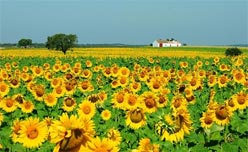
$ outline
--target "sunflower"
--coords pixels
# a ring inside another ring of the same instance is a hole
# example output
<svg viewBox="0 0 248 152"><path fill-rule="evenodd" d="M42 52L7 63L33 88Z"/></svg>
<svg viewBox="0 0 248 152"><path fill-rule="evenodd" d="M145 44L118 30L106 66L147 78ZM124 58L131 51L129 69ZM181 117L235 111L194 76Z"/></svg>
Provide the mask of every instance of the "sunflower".
<svg viewBox="0 0 248 152"><path fill-rule="evenodd" d="M139 80L144 82L147 81L147 80L149 77L147 73L148 72L142 71L138 74L138 76Z"/></svg>
<svg viewBox="0 0 248 152"><path fill-rule="evenodd" d="M139 82L133 82L129 84L130 90L134 93L139 92L137 91L141 90L141 83Z"/></svg>
<svg viewBox="0 0 248 152"><path fill-rule="evenodd" d="M66 65L62 65L60 68L60 71L64 73L68 71L69 69Z"/></svg>
<svg viewBox="0 0 248 152"><path fill-rule="evenodd" d="M184 108L187 106L187 101L184 96L183 96L179 94L180 95L176 95L172 98L171 107L173 110L176 110Z"/></svg>
<svg viewBox="0 0 248 152"><path fill-rule="evenodd" d="M61 65L57 63L55 64L54 64L52 69L53 69L54 72L59 72L60 71L60 67Z"/></svg>
<svg viewBox="0 0 248 152"><path fill-rule="evenodd" d="M166 106L168 101L168 97L165 95L161 93L161 94L158 95L158 100L157 104L158 102L157 107L161 108Z"/></svg>
<svg viewBox="0 0 248 152"><path fill-rule="evenodd" d="M0 76L3 80L7 80L9 77L9 73L8 75L9 72L5 70L1 70Z"/></svg>
<svg viewBox="0 0 248 152"><path fill-rule="evenodd" d="M13 99L9 97L7 98L2 99L2 101L0 103L0 108L2 108L5 112L9 113L15 111L17 109L18 103Z"/></svg>
<svg viewBox="0 0 248 152"><path fill-rule="evenodd" d="M240 70L235 70L232 72L233 78L234 81L241 84L244 84L246 80L245 78L245 74L243 70L242 69Z"/></svg>
<svg viewBox="0 0 248 152"><path fill-rule="evenodd" d="M217 82L217 77L214 75L210 75L208 78L208 82L207 83L209 87L213 87Z"/></svg>
<svg viewBox="0 0 248 152"><path fill-rule="evenodd" d="M11 138L14 143L19 142L20 142L20 134L21 126L22 122L18 119L17 119L13 121L13 126L12 124L11 130L12 132L10 136Z"/></svg>
<svg viewBox="0 0 248 152"><path fill-rule="evenodd" d="M19 132L20 134L20 141L23 145L24 147L31 148L37 148L42 145L43 142L46 141L46 140L48 136L48 129L46 125L42 120L40 123L39 118L28 118L26 121L25 119L21 125L21 128Z"/></svg>
<svg viewBox="0 0 248 152"><path fill-rule="evenodd" d="M214 122L214 119L213 112L204 112L201 118L200 117L201 126L202 128L207 129L211 127Z"/></svg>
<svg viewBox="0 0 248 152"><path fill-rule="evenodd" d="M82 72L82 77L88 79L90 79L92 76L92 72L88 69L84 69Z"/></svg>
<svg viewBox="0 0 248 152"><path fill-rule="evenodd" d="M50 64L48 63L44 63L43 66L44 69L46 70L50 69Z"/></svg>
<svg viewBox="0 0 248 152"><path fill-rule="evenodd" d="M35 85L34 91L33 89L32 92L34 96L35 99L39 101L43 101L43 100L45 93L45 87L42 85Z"/></svg>
<svg viewBox="0 0 248 152"><path fill-rule="evenodd" d="M101 103L102 103L106 100L108 95L105 91L102 91L97 94L99 98Z"/></svg>
<svg viewBox="0 0 248 152"><path fill-rule="evenodd" d="M101 114L102 119L106 121L110 119L111 117L111 111L110 111L106 109L102 111Z"/></svg>
<svg viewBox="0 0 248 152"><path fill-rule="evenodd" d="M2 123L3 122L4 118L3 114L0 112L0 127Z"/></svg>
<svg viewBox="0 0 248 152"><path fill-rule="evenodd" d="M193 77L190 81L189 83L189 87L193 90L195 90L202 86L201 81L201 79L197 77Z"/></svg>
<svg viewBox="0 0 248 152"><path fill-rule="evenodd" d="M111 68L109 67L105 67L103 70L103 75L106 77L110 77L111 75Z"/></svg>
<svg viewBox="0 0 248 152"><path fill-rule="evenodd" d="M12 78L10 81L9 79L10 85L12 88L18 88L20 85L20 80L17 78Z"/></svg>
<svg viewBox="0 0 248 152"><path fill-rule="evenodd" d="M112 100L110 101L114 104L113 107L115 108L119 108L124 110L125 108L125 101L124 103L125 96L126 96L124 91L120 91L115 93L112 95Z"/></svg>
<svg viewBox="0 0 248 152"><path fill-rule="evenodd" d="M226 71L227 69L227 65L223 63L223 64L220 65L219 68L220 71Z"/></svg>
<svg viewBox="0 0 248 152"><path fill-rule="evenodd" d="M119 87L120 85L118 80L113 80L111 83L111 87L114 89Z"/></svg>
<svg viewBox="0 0 248 152"><path fill-rule="evenodd" d="M121 134L117 129L112 128L108 130L107 134L107 138L112 141L114 145L120 145L122 139Z"/></svg>
<svg viewBox="0 0 248 152"><path fill-rule="evenodd" d="M51 81L53 76L51 72L49 71L45 71L44 73L44 77L47 81Z"/></svg>
<svg viewBox="0 0 248 152"><path fill-rule="evenodd" d="M75 99L71 97L66 97L63 102L63 107L61 108L65 111L69 112L73 111L73 110L76 106L77 105Z"/></svg>
<svg viewBox="0 0 248 152"><path fill-rule="evenodd" d="M129 83L129 77L121 76L119 77L118 78L118 82L121 87L126 87Z"/></svg>
<svg viewBox="0 0 248 152"><path fill-rule="evenodd" d="M189 134L191 129L192 129L192 122L190 119L190 115L187 109L181 109L177 111L176 111L172 114L173 118L169 118L172 119L168 124L170 125L164 128L163 127L161 139L164 140L164 139L169 141L172 142L178 142L184 139L184 134ZM166 120L166 117L165 118Z"/></svg>
<svg viewBox="0 0 248 152"><path fill-rule="evenodd" d="M71 71L75 76L79 76L81 74L82 70L81 68L77 67L73 67L71 70Z"/></svg>
<svg viewBox="0 0 248 152"><path fill-rule="evenodd" d="M25 82L29 80L29 74L24 72L23 72L19 75L21 76L21 80L25 81Z"/></svg>
<svg viewBox="0 0 248 152"><path fill-rule="evenodd" d="M92 62L90 60L86 60L85 65L86 63L86 67L89 67L87 68L92 67Z"/></svg>
<svg viewBox="0 0 248 152"><path fill-rule="evenodd" d="M120 68L116 65L115 65L111 67L111 76L116 77L119 75L119 70Z"/></svg>
<svg viewBox="0 0 248 152"><path fill-rule="evenodd" d="M22 71L26 73L27 72L29 71L29 67L27 66L23 66Z"/></svg>
<svg viewBox="0 0 248 152"><path fill-rule="evenodd" d="M53 78L50 83L50 84L52 88L56 88L62 85L63 83L63 79L61 78Z"/></svg>
<svg viewBox="0 0 248 152"><path fill-rule="evenodd" d="M129 77L130 73L130 70L126 67L121 67L119 70L119 74L120 76Z"/></svg>
<svg viewBox="0 0 248 152"><path fill-rule="evenodd" d="M234 64L234 65L238 67L242 65L243 65L243 61L242 58L238 58Z"/></svg>
<svg viewBox="0 0 248 152"><path fill-rule="evenodd" d="M94 90L94 86L91 84L90 80L84 80L83 82L79 83L78 87L81 92L85 92L89 91L90 92Z"/></svg>
<svg viewBox="0 0 248 152"><path fill-rule="evenodd" d="M64 95L66 91L65 92L65 87L61 86L57 86L59 87L54 88L52 92L55 96L59 98L60 97L64 96Z"/></svg>
<svg viewBox="0 0 248 152"><path fill-rule="evenodd" d="M57 103L57 98L55 94L51 93L50 93L46 95L45 94L44 101L47 106L52 107L56 105Z"/></svg>
<svg viewBox="0 0 248 152"><path fill-rule="evenodd" d="M157 103L159 99L153 92L144 92L140 97L139 99L142 107L143 107L145 112L150 113L152 113L156 111L158 107L157 108Z"/></svg>
<svg viewBox="0 0 248 152"><path fill-rule="evenodd" d="M146 123L146 117L143 110L138 108L136 109L135 109L127 111L126 118L126 125L131 127L133 129L139 129L139 128L144 126Z"/></svg>
<svg viewBox="0 0 248 152"><path fill-rule="evenodd" d="M42 68L37 66L34 66L32 69L32 70L34 77L38 77L42 76L43 72L44 72Z"/></svg>
<svg viewBox="0 0 248 152"><path fill-rule="evenodd" d="M239 110L243 110L248 107L248 94L243 92L243 91L240 92L232 96L233 103L236 105Z"/></svg>
<svg viewBox="0 0 248 152"><path fill-rule="evenodd" d="M82 117L84 117L90 119L95 115L96 109L95 104L90 102L91 101L85 100L83 100L79 106L78 110L77 110L79 115Z"/></svg>
<svg viewBox="0 0 248 152"><path fill-rule="evenodd" d="M226 87L228 82L229 82L229 80L227 76L226 75L222 75L218 77L218 84L219 88Z"/></svg>
<svg viewBox="0 0 248 152"><path fill-rule="evenodd" d="M0 82L0 96L2 97L6 96L9 92L10 89L8 85L4 82Z"/></svg>
<svg viewBox="0 0 248 152"><path fill-rule="evenodd" d="M215 64L219 63L220 59L220 58L216 56L214 59L214 64Z"/></svg>
<svg viewBox="0 0 248 152"><path fill-rule="evenodd" d="M22 112L27 113L31 113L34 109L34 104L30 101L22 101L24 102L20 105Z"/></svg>
<svg viewBox="0 0 248 152"><path fill-rule="evenodd" d="M213 117L215 122L219 125L225 125L229 123L230 121L230 117L231 119L232 113L230 109L229 111L229 107L225 105L217 105L219 106L215 109Z"/></svg>
<svg viewBox="0 0 248 152"><path fill-rule="evenodd" d="M159 92L163 86L159 80L155 77L153 78L152 78L148 84L149 89L153 92Z"/></svg>
<svg viewBox="0 0 248 152"><path fill-rule="evenodd" d="M73 82L69 81L70 82L65 82L63 86L64 88L61 90L65 90L65 94L70 95L74 94L76 87L76 86Z"/></svg>
<svg viewBox="0 0 248 152"><path fill-rule="evenodd" d="M119 150L119 149L112 141L107 138L100 139L99 137L95 137L97 138L93 138L92 141L88 142L88 145L86 146L81 146L79 150L79 152L118 152Z"/></svg>
<svg viewBox="0 0 248 152"><path fill-rule="evenodd" d="M187 68L188 66L188 62L180 62L179 64L181 68Z"/></svg>
<svg viewBox="0 0 248 152"><path fill-rule="evenodd" d="M159 148L159 144L153 144L149 138L143 138L139 141L139 145L137 150L139 151L137 152L160 152Z"/></svg>
<svg viewBox="0 0 248 152"><path fill-rule="evenodd" d="M134 94L128 94L126 95L124 101L125 99L125 105L126 109L130 110L135 109L139 107L140 107L140 105L138 101L138 95Z"/></svg>
<svg viewBox="0 0 248 152"><path fill-rule="evenodd" d="M79 118L75 115L68 116L67 113L63 113L60 117L59 120L53 120L49 130L50 134L50 140L51 142L56 144L57 145L54 150L55 151L59 151L63 152L68 151L73 151L80 148L81 145L86 145L93 137L95 133L94 128L94 124L92 120L87 119L83 118Z"/></svg>

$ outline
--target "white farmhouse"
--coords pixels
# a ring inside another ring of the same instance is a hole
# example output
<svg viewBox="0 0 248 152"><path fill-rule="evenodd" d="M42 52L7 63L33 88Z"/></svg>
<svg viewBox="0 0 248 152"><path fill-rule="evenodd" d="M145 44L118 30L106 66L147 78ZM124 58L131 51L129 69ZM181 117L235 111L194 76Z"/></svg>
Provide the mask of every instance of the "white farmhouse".
<svg viewBox="0 0 248 152"><path fill-rule="evenodd" d="M179 41L175 40L169 41L171 40L167 40L157 39L159 40L155 40L152 44L153 47L180 47L182 45Z"/></svg>

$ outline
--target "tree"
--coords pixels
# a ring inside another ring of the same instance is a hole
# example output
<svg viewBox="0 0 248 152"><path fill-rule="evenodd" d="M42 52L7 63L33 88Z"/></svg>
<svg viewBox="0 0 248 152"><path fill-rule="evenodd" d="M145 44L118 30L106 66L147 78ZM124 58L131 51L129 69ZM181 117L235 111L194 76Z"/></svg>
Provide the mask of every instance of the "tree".
<svg viewBox="0 0 248 152"><path fill-rule="evenodd" d="M18 41L18 46L26 48L32 45L32 40L30 39L24 39L24 38Z"/></svg>
<svg viewBox="0 0 248 152"><path fill-rule="evenodd" d="M73 47L74 47L77 42L77 36L72 34L68 34L68 35L60 33L58 34L56 34L52 36L48 36L46 44L46 47L49 49L53 49L61 51L65 54L66 54L67 50Z"/></svg>
<svg viewBox="0 0 248 152"><path fill-rule="evenodd" d="M236 48L229 48L225 51L225 55L228 56L237 56L242 54L243 53L240 49Z"/></svg>

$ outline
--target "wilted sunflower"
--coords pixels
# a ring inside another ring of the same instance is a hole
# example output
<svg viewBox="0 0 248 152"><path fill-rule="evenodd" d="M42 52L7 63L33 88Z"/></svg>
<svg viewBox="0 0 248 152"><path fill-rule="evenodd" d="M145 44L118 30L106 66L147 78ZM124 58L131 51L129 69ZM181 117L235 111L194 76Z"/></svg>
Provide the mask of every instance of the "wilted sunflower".
<svg viewBox="0 0 248 152"><path fill-rule="evenodd" d="M90 102L91 101L85 100L83 100L79 106L77 110L80 117L84 117L90 119L95 115L96 109L95 104Z"/></svg>
<svg viewBox="0 0 248 152"><path fill-rule="evenodd" d="M48 129L46 125L47 124L42 121L40 123L39 118L28 118L28 119L23 121L21 124L21 128L19 132L20 134L20 141L23 145L24 147L31 148L37 148L42 145L43 142L46 141L46 140L48 136Z"/></svg>
<svg viewBox="0 0 248 152"><path fill-rule="evenodd" d="M13 99L9 97L7 98L3 98L0 103L0 108L2 108L5 112L9 113L15 111L17 109L18 103L17 104L16 100Z"/></svg>
<svg viewBox="0 0 248 152"><path fill-rule="evenodd" d="M12 132L10 136L12 140L14 143L19 142L20 142L20 136L21 124L22 122L18 119L17 119L13 121L13 126L12 124L11 130Z"/></svg>
<svg viewBox="0 0 248 152"><path fill-rule="evenodd" d="M126 125L131 127L133 129L139 129L139 128L144 126L146 123L146 117L143 110L138 108L136 109L135 109L127 111L126 118Z"/></svg>
<svg viewBox="0 0 248 152"><path fill-rule="evenodd" d="M159 99L156 94L155 94L152 92L144 92L140 97L139 99L140 101L141 106L144 110L144 112L151 113L155 112L158 108L158 107L157 103Z"/></svg>
<svg viewBox="0 0 248 152"><path fill-rule="evenodd" d="M137 148L138 152L160 152L159 148L159 144L153 144L149 138L142 138L141 140L140 138L138 149Z"/></svg>
<svg viewBox="0 0 248 152"><path fill-rule="evenodd" d="M229 110L229 107L225 105L218 105L218 107L216 107L215 111L213 116L214 120L217 124L222 126L228 124L230 121L232 114L231 110Z"/></svg>
<svg viewBox="0 0 248 152"><path fill-rule="evenodd" d="M214 122L213 113L214 112L204 112L201 118L200 117L201 126L202 128L207 129L211 127Z"/></svg>
<svg viewBox="0 0 248 152"><path fill-rule="evenodd" d="M76 103L75 99L71 97L66 97L63 102L63 107L61 108L65 111L69 112L73 111L77 104Z"/></svg>
<svg viewBox="0 0 248 152"><path fill-rule="evenodd" d="M52 107L56 105L57 104L57 100L58 100L55 94L51 93L50 93L46 95L45 94L44 101L47 106Z"/></svg>
<svg viewBox="0 0 248 152"><path fill-rule="evenodd" d="M233 103L236 105L239 110L243 110L248 107L248 94L243 92L243 91L240 92L232 96Z"/></svg>
<svg viewBox="0 0 248 152"><path fill-rule="evenodd" d="M51 139L50 140L51 142L56 144L56 146L54 150L54 152L64 152L77 150L79 149L81 145L86 145L93 137L95 133L94 129L94 125L93 121L88 119L82 118L78 118L76 115L68 116L67 113L63 113L60 117L60 120L54 120L49 130Z"/></svg>
<svg viewBox="0 0 248 152"><path fill-rule="evenodd" d="M172 142L178 142L184 139L184 134L189 134L191 129L192 129L192 121L190 120L190 116L189 112L185 109L181 109L177 111L175 111L172 115L173 117L171 122L169 123L169 127L164 127L164 130L163 128L161 139L164 140L164 139L169 141Z"/></svg>
<svg viewBox="0 0 248 152"><path fill-rule="evenodd" d="M109 139L114 143L112 144L119 145L120 145L122 139L121 134L117 129L112 128L108 130L107 134L107 138Z"/></svg>
<svg viewBox="0 0 248 152"><path fill-rule="evenodd" d="M119 150L119 149L110 139L106 138L100 139L99 137L95 137L97 138L93 138L90 142L89 141L87 146L83 146L83 145L81 146L79 152L118 152Z"/></svg>
<svg viewBox="0 0 248 152"><path fill-rule="evenodd" d="M9 92L10 89L8 85L4 82L0 82L0 96L2 97L6 96Z"/></svg>
<svg viewBox="0 0 248 152"><path fill-rule="evenodd" d="M34 109L34 104L30 101L23 101L22 105L21 103L20 105L22 112L27 113L31 113Z"/></svg>
<svg viewBox="0 0 248 152"><path fill-rule="evenodd" d="M111 117L111 111L110 111L106 109L102 111L101 114L101 118L106 121L110 119Z"/></svg>

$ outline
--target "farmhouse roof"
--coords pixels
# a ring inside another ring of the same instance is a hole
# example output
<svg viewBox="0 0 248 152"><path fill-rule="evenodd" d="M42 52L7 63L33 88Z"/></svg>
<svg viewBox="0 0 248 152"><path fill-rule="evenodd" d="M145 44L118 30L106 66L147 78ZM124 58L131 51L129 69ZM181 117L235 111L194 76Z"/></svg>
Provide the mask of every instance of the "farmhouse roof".
<svg viewBox="0 0 248 152"><path fill-rule="evenodd" d="M175 40L171 41L160 39L154 41L157 41L159 43L173 43L178 42L179 44L179 41Z"/></svg>

